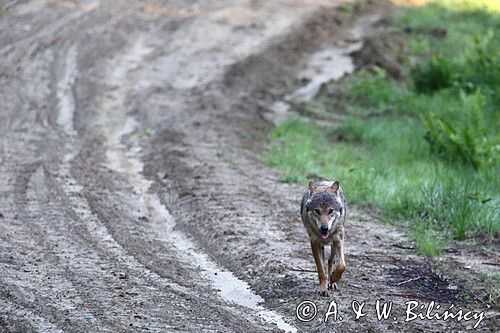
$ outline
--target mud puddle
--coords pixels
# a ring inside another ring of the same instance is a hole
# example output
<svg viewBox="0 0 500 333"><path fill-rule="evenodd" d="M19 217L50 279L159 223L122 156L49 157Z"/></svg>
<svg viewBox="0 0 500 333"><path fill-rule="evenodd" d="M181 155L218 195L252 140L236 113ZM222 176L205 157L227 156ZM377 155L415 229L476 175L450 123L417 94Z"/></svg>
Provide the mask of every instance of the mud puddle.
<svg viewBox="0 0 500 333"><path fill-rule="evenodd" d="M116 69L110 75L110 84L118 88L107 95L103 104L102 122L106 139L106 146L107 166L113 170L125 175L132 186L142 214L147 215L160 240L168 243L170 248L175 248L180 261L189 266L196 262L201 275L208 280L213 288L224 302L237 305L251 310L254 315L271 324L276 324L279 329L288 332L297 332L296 328L285 322L279 314L262 306L264 299L253 292L245 281L239 279L231 272L223 269L214 261L186 235L175 228L176 224L175 220L156 194L149 192L152 182L143 176L143 164L140 158L141 149L134 135L138 129L138 123L133 116L127 115L126 104L126 98L130 91L125 86L118 84L126 81L128 73L133 71L152 51L140 37L129 52L119 59L114 59L111 66Z"/></svg>
<svg viewBox="0 0 500 333"><path fill-rule="evenodd" d="M281 100L274 102L270 107L271 112L265 116L270 121L275 125L283 121L293 114L293 104L310 101L319 91L322 85L328 82L338 80L344 76L353 72L355 69L353 58L349 54L363 47L361 41L344 47L327 47L319 51L312 54L304 66L305 68L299 74L298 79L306 84L286 96Z"/></svg>
<svg viewBox="0 0 500 333"><path fill-rule="evenodd" d="M308 83L284 98L290 101L310 101L318 92L323 84L331 81L340 79L345 75L353 72L355 67L352 59L350 53L360 49L362 45L361 41L345 47L329 47L312 54L307 64L306 69L299 74L299 79Z"/></svg>
<svg viewBox="0 0 500 333"><path fill-rule="evenodd" d="M349 39L354 41L343 46L325 46L309 56L309 58L304 62L303 69L298 76L299 81L306 83L290 94L285 95L283 99L275 102L270 106L271 114L266 115L267 120L270 120L274 124L280 123L292 114L293 104L311 101L322 87L322 85L332 81L336 81L349 74L353 73L355 69L355 65L352 53L360 50L363 46L361 39L368 29L381 18L377 15L373 15L355 24L351 31L351 36Z"/></svg>

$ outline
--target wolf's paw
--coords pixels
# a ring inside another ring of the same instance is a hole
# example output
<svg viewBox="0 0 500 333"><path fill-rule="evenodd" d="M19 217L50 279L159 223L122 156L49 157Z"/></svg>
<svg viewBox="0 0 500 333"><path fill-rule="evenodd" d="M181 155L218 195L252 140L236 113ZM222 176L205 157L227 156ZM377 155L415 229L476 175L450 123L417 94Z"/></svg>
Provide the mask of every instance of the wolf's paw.
<svg viewBox="0 0 500 333"><path fill-rule="evenodd" d="M326 290L320 290L319 293L320 296L323 297L329 297L329 292Z"/></svg>
<svg viewBox="0 0 500 333"><path fill-rule="evenodd" d="M330 283L328 287L329 290L337 290L339 289L337 283Z"/></svg>
<svg viewBox="0 0 500 333"><path fill-rule="evenodd" d="M345 265L339 265L332 273L330 276L330 283L332 284L339 282L346 268Z"/></svg>

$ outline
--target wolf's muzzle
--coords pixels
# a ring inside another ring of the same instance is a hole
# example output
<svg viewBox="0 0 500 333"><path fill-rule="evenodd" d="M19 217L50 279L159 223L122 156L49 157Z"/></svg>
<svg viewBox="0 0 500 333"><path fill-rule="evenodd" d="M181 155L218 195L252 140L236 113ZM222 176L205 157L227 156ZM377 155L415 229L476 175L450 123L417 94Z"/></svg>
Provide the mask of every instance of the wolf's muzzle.
<svg viewBox="0 0 500 333"><path fill-rule="evenodd" d="M328 225L324 224L322 224L320 228L320 231L323 238L327 237L328 236L328 232L329 230Z"/></svg>

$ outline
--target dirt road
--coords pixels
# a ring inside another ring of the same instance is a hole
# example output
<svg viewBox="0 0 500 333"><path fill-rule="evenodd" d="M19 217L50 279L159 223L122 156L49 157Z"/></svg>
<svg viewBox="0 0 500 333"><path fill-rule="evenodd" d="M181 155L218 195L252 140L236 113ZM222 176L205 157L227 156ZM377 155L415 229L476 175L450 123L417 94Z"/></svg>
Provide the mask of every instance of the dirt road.
<svg viewBox="0 0 500 333"><path fill-rule="evenodd" d="M271 126L265 116L273 102L297 87L296 76L308 55L326 43L342 43L342 36L352 24L341 19L333 1L284 0L280 1L39 1L2 1L0 24L0 191L0 331L78 332L89 331L181 331L192 332L331 331L354 332L463 330L476 322L414 320L404 324L404 304L408 299L436 300L468 309L486 310L474 299L463 300L463 286L435 273L435 267L409 249L399 230L380 224L355 209L348 222L347 272L339 290L326 299L317 296L317 283L307 241L297 210L302 187L279 182L279 175L259 162L265 133ZM319 318L305 324L295 319L295 307L306 298L317 303L321 314L332 299L338 303L345 320L325 323ZM374 303L378 298L394 302L396 320L379 321L373 313L355 321L349 308L352 301ZM477 328L483 331L495 331L499 324L487 317ZM402 283L417 274L428 285Z"/></svg>

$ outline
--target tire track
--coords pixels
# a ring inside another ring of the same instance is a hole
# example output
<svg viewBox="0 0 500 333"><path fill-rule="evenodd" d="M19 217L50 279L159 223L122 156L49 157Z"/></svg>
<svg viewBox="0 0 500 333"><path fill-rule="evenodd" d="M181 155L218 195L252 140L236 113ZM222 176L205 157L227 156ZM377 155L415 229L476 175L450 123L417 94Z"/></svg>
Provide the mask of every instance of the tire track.
<svg viewBox="0 0 500 333"><path fill-rule="evenodd" d="M69 48L64 61L65 72L61 74L62 79L56 84L59 110L58 121L59 126L64 129L67 137L64 157L58 169L58 184L52 181L48 188L55 190L60 187L62 192L55 195L56 201L60 201L60 207L55 211L65 211L73 226L71 228L77 231L76 236L70 236L74 241L63 242L63 247L76 252L86 251L97 252L89 257L96 261L94 265L104 265L115 266L117 270L126 271L129 278L134 280L132 287L129 283L128 287L135 288L138 294L169 299L196 299L199 292L194 288L188 288L174 282L170 279L161 276L147 268L126 251L115 239L90 206L86 199L80 195L83 189L71 174L71 165L73 160L78 153L78 137L73 125L73 121L78 103L74 98L73 94L77 67L75 63L77 56L77 47L73 45ZM165 323L173 320L163 317L161 322L155 322L154 318L148 317L148 327L155 327L165 329ZM91 295L85 297L85 304L99 309L98 300ZM123 78L127 73L121 66L115 73L114 78ZM135 55L130 58L125 57L124 63L129 65L124 68L133 66ZM183 312L170 311L169 317L182 318ZM72 269L68 274L78 276L85 275L85 272ZM235 312L234 308L223 305L219 311ZM48 232L52 235L62 232L56 228ZM103 299L113 299L114 295L105 293ZM78 284L86 284L86 279L79 278ZM118 316L127 309L121 310L114 309ZM145 288L154 288L155 296ZM68 263L81 259L75 253L75 258ZM105 320L107 326L116 324ZM112 85L119 86L118 81L114 81ZM126 130L119 133L120 136L125 134ZM105 290L105 284L98 287ZM243 311L236 310L237 313L243 314ZM187 304L188 310L192 305ZM123 100L118 99L122 104Z"/></svg>
<svg viewBox="0 0 500 333"><path fill-rule="evenodd" d="M26 240L21 243L17 238L6 241L5 247L19 250L12 253L11 258L3 263L3 274L1 283L6 289L3 295L2 304L9 299L19 308L25 309L27 313L34 316L26 318L29 322L37 322L39 317L43 317L45 321L52 323L62 323L61 329L67 330L73 325L84 327L97 322L90 312L85 308L73 281L66 268L62 264L67 257L62 246L66 237L56 233L52 233L44 219L43 212L50 211L49 189L44 185L47 173L43 164L37 163L29 166L29 172L18 176L13 189L17 189L16 200L19 223L11 223L8 227L9 231ZM9 324L15 323L15 313L11 313L7 318ZM65 321L60 318L69 312L75 315ZM26 256L30 253L36 253L36 255Z"/></svg>
<svg viewBox="0 0 500 333"><path fill-rule="evenodd" d="M146 44L143 38L139 37L127 53L120 57L113 59L110 67L114 69L108 74L110 86L120 86L111 94L107 95L103 102L103 112L101 116L107 149L106 153L109 167L113 170L125 175L132 185L141 208L152 220L152 226L163 241L177 250L179 260L184 261L187 266L196 261L199 270L203 277L209 281L213 288L217 290L221 299L230 304L235 304L246 308L252 311L254 315L269 323L277 324L280 329L289 332L296 332L295 328L284 321L280 315L273 311L265 309L260 303L264 301L262 297L253 293L247 283L237 278L230 272L222 269L188 237L175 228L175 220L160 201L156 194L148 192L152 183L142 175L143 165L138 156L141 147L132 144L128 149L121 141L137 130L137 121L131 116L127 116L128 111L124 106L127 95L132 92L122 83L127 82L135 82L127 75L139 67L141 63L152 51ZM181 259L190 257L189 261Z"/></svg>
<svg viewBox="0 0 500 333"><path fill-rule="evenodd" d="M92 278L86 279L85 267L77 264L83 259L88 261L86 266L114 265L116 258L108 258L108 264L96 254L90 254L86 258L86 253L91 252L82 241L89 241L89 237L79 232L75 235L71 231L78 231L83 227L96 229L98 234L103 235L104 243L108 240L106 231L92 219L88 227L87 222L77 217L81 203L76 199L79 189L77 184L70 176L70 164L77 150L73 148L76 132L73 127L73 120L75 103L72 92L76 74L76 48L74 44L63 58L65 70L62 80L57 84L52 85L58 88L56 94L58 98L62 116L58 118L58 122L68 136L68 152L64 157L59 172L68 188L74 202L75 211L68 207L68 201L62 193L50 193L52 191L57 192L58 185L52 181L51 177L40 162L27 165L28 169L23 169L15 186L15 201L18 206L16 210L26 224L23 234L30 238L34 233L36 242L29 251L43 251L45 267L41 270L47 273L40 282L27 271L30 265L22 261L20 270L5 268L2 284L19 291L17 301L22 303L26 307L32 307L44 316L55 322L63 321L59 314L66 313L87 318L85 323L71 322L76 327L86 327L86 324L96 324L96 318L90 313L75 313L77 305L81 311L85 311L84 303L91 308L96 308L97 316L102 316L106 309L99 310L94 299L88 297L87 292L81 289L77 290L74 285L88 285ZM21 281L9 278L8 273L15 277L19 272L27 278L25 286L37 286L27 299L37 299L39 304L45 304L46 308L37 308L28 301L24 301L28 289L14 287ZM51 294L51 290L46 287L55 285L47 280L55 281L59 287ZM124 257L120 251L116 251L111 247L114 254L120 258ZM63 215L57 217L53 223L54 217L50 212L59 212ZM66 267L61 270L58 263L63 263ZM100 243L103 239L99 239L90 244ZM113 300L113 295L108 294L106 298ZM147 280L149 275L139 272ZM79 266L75 269L71 268L72 263ZM58 300L56 304L52 303L55 296ZM41 297L40 292L44 293L48 297ZM68 248L72 255L67 256ZM46 157L42 150L42 158ZM51 183L47 186L43 186L47 182ZM44 75L45 79L51 75ZM97 327L104 327L97 323ZM81 237L80 241L75 239Z"/></svg>
<svg viewBox="0 0 500 333"><path fill-rule="evenodd" d="M8 316L11 321L12 317L16 318L15 323L11 325L12 331L22 331L35 330L41 332L64 332L64 331L52 323L48 321L44 318L37 315L31 311L23 307L18 306L18 305L5 300L2 301L3 304L0 307L0 326L7 327L8 323L2 323L1 316Z"/></svg>
<svg viewBox="0 0 500 333"><path fill-rule="evenodd" d="M58 83L59 114L58 123L65 131L68 137L67 152L59 168L60 183L64 194L57 195L65 200L64 210L71 210L70 214L76 221L82 230L77 234L85 241L82 246L93 247L86 250L98 250L101 256L99 260L101 265L115 266L116 270L123 271L134 281L129 284L127 288L133 288L144 295L151 293L151 289L156 290L156 297L161 297L167 299L172 298L172 293L178 294L174 298L197 298L197 291L178 284L167 278L161 276L147 268L126 251L116 240L92 210L86 199L80 195L84 189L71 175L71 163L78 151L75 145L77 131L73 128L73 119L75 112L76 103L72 94L76 73L76 48L74 44L69 50L66 56L66 69L62 81ZM155 322L154 318L149 317L148 327L165 328L165 318L160 322ZM98 300L88 300L86 304L96 306ZM170 314L175 317L182 317L182 312ZM104 299L112 299L114 295L107 295ZM55 183L52 188L58 187Z"/></svg>
<svg viewBox="0 0 500 333"><path fill-rule="evenodd" d="M72 45L67 52L66 61L66 68L63 80L58 83L57 95L59 100L59 110L58 123L65 131L68 136L68 144L66 148L67 154L65 154L58 173L61 179L61 186L74 216L78 216L80 220L85 221L84 226L86 232L92 239L92 244L100 244L101 247L112 256L111 260L116 261L125 266L128 270L133 271L139 276L143 276L151 280L155 281L158 286L165 287L169 287L183 294L194 296L194 293L187 288L170 281L166 280L157 274L149 270L132 256L127 253L111 234L91 209L87 200L81 196L83 188L71 174L71 164L78 151L74 143L77 133L73 125L73 120L76 104L74 99L73 92L76 74L76 46Z"/></svg>

